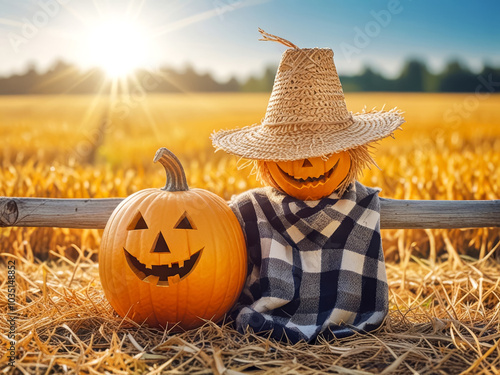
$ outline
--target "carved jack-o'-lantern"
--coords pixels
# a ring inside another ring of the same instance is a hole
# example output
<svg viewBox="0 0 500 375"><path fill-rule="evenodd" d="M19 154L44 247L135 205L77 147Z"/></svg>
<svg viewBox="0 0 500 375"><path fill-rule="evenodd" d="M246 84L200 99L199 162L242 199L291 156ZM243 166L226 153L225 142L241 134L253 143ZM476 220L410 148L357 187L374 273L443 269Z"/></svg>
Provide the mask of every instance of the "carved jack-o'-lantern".
<svg viewBox="0 0 500 375"><path fill-rule="evenodd" d="M266 173L260 173L264 182L289 195L302 200L317 200L332 194L347 177L351 168L351 158L348 152L335 153L326 160L320 157L311 158L292 161L276 162L265 161L260 167L266 169Z"/></svg>
<svg viewBox="0 0 500 375"><path fill-rule="evenodd" d="M102 285L109 302L121 316L127 316L140 323L145 321L150 325L166 327L177 323L182 329L189 329L203 324L203 319L218 321L236 301L242 289L246 274L246 249L243 233L236 217L223 199L212 193L201 189L188 189L182 165L171 152L163 148L158 151L155 157L166 169L168 184L162 189L146 189L129 196L114 211L105 228L101 244L99 268Z"/></svg>

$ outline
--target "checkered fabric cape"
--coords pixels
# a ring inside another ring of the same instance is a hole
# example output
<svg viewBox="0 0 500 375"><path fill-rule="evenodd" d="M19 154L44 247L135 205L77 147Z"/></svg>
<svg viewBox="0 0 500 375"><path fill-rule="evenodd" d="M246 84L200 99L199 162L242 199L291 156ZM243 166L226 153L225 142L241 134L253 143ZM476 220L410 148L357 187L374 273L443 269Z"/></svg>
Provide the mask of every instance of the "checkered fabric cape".
<svg viewBox="0 0 500 375"><path fill-rule="evenodd" d="M388 288L380 235L379 190L368 188L357 182L351 185L340 199L336 193L317 201L302 201L281 193L270 187L251 190L233 198L230 204L240 222L246 237L249 265L246 283L241 296L233 311L238 329L243 332L250 326L255 332L272 331L271 336L279 340L286 338L292 342L303 340L310 342L315 340L320 333L327 339L346 337L357 331L370 331L381 325L388 311Z"/></svg>

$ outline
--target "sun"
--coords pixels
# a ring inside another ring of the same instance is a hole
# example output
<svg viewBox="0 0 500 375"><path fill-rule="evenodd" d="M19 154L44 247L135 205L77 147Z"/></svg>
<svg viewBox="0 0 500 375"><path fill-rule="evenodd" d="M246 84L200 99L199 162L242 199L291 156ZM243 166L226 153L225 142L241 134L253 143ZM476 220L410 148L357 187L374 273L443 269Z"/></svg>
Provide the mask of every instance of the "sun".
<svg viewBox="0 0 500 375"><path fill-rule="evenodd" d="M103 69L109 77L113 78L124 77L131 73L137 68L144 67L148 63L149 51L149 43L147 34L142 26L127 19L116 18L112 18L95 25L89 32L87 40L88 48L88 59L95 65Z"/></svg>

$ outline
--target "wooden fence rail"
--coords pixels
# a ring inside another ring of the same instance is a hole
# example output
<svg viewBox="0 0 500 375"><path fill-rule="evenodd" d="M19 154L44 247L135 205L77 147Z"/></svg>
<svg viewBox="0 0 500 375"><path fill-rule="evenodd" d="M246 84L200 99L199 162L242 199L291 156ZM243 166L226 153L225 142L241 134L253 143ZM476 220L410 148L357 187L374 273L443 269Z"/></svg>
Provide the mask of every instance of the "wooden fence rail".
<svg viewBox="0 0 500 375"><path fill-rule="evenodd" d="M424 228L459 228L500 227L500 200L452 201L420 200L398 200L381 198L381 229ZM124 199L120 198L92 199L59 199L37 198L18 198L0 197L0 227L16 226L23 227L51 227L103 229L113 210Z"/></svg>

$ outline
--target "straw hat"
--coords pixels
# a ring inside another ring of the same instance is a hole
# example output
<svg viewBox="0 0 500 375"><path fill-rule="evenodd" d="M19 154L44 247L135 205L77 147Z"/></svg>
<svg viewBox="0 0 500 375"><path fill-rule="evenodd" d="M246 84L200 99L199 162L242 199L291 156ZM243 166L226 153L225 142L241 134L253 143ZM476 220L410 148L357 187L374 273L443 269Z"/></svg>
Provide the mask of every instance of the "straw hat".
<svg viewBox="0 0 500 375"><path fill-rule="evenodd" d="M325 156L376 141L391 135L404 121L399 111L395 109L387 111L353 113L347 110L343 91L333 59L333 50L325 48L299 48L290 42L260 30L265 40L277 41L291 48L283 53L278 69L265 117L261 124L256 124L238 129L220 131L212 134L212 141L215 148L249 159L271 161L286 161Z"/></svg>

